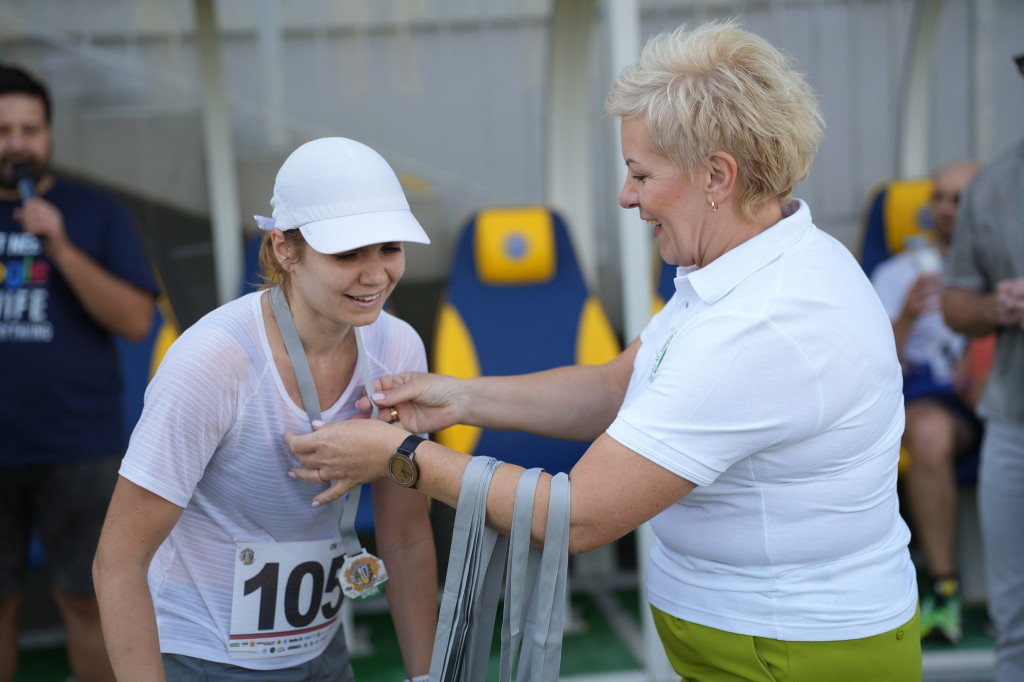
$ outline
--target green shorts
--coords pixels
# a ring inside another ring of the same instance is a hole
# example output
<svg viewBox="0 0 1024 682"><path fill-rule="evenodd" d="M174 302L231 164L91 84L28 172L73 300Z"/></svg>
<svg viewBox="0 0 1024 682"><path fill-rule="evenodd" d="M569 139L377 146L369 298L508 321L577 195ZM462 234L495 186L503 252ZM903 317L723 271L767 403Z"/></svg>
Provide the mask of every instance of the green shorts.
<svg viewBox="0 0 1024 682"><path fill-rule="evenodd" d="M879 635L858 639L820 642L786 641L736 634L692 623L669 615L652 606L654 621L670 662L684 682L735 682L739 680L773 682L864 682L919 682L922 678L919 611L904 625Z"/></svg>

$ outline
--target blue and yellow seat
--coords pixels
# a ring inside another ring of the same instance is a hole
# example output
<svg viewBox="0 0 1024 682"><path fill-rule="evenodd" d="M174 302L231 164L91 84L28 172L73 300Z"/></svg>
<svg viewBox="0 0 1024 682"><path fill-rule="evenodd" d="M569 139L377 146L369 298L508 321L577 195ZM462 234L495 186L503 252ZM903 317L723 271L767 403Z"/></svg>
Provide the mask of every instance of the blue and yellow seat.
<svg viewBox="0 0 1024 682"><path fill-rule="evenodd" d="M878 182L869 189L862 206L858 256L865 273L870 277L877 265L906 247L910 239L917 237L932 240L932 222L929 204L932 191L932 181L927 178L891 179Z"/></svg>
<svg viewBox="0 0 1024 682"><path fill-rule="evenodd" d="M463 378L487 375L516 375L572 364L602 364L620 353L620 344L598 299L588 290L577 262L564 219L546 206L482 209L468 220L458 239L451 269L435 328L432 357L432 371ZM435 434L439 443L469 454L485 454L529 468L540 467L551 473L570 470L589 444L551 439L515 431L498 431L458 425Z"/></svg>
<svg viewBox="0 0 1024 682"><path fill-rule="evenodd" d="M148 336L140 341L132 343L119 337L115 338L122 380L122 410L125 447L142 411L145 390L169 347L180 334L180 330L166 295L161 294L157 299L152 328Z"/></svg>

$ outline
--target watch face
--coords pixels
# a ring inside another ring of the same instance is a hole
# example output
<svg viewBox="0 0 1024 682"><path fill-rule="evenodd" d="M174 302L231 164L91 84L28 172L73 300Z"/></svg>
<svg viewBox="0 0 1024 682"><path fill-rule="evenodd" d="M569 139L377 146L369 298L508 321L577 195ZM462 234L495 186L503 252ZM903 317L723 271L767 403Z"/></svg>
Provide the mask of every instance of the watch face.
<svg viewBox="0 0 1024 682"><path fill-rule="evenodd" d="M414 484L418 475L418 471L415 465L407 456L401 455L393 455L389 462L389 470L392 477L399 485L409 487Z"/></svg>

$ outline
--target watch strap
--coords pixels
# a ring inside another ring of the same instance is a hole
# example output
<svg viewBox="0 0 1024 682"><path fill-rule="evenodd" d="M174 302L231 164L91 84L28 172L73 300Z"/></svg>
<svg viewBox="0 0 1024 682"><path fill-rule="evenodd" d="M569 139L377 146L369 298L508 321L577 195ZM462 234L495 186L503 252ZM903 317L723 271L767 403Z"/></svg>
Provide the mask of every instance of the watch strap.
<svg viewBox="0 0 1024 682"><path fill-rule="evenodd" d="M413 434L406 437L390 457L388 461L388 473L394 482L403 487L411 488L415 489L416 485L420 476L418 464L415 461L415 448L426 439ZM407 481L402 480L395 472L396 460L405 462L411 474L411 479Z"/></svg>
<svg viewBox="0 0 1024 682"><path fill-rule="evenodd" d="M425 438L413 434L406 437L402 443L396 450L395 454L401 453L407 455L412 460L415 454L415 450L418 445L426 440Z"/></svg>

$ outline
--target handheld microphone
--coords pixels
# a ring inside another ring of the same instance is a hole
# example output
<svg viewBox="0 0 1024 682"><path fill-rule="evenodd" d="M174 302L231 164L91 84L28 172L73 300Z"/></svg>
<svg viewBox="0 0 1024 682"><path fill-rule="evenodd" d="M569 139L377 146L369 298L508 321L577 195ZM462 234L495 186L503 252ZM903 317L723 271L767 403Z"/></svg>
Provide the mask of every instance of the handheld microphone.
<svg viewBox="0 0 1024 682"><path fill-rule="evenodd" d="M17 189L23 203L27 201L35 196L35 180L32 175L31 167L27 164L16 164L13 169L13 174L16 181Z"/></svg>

